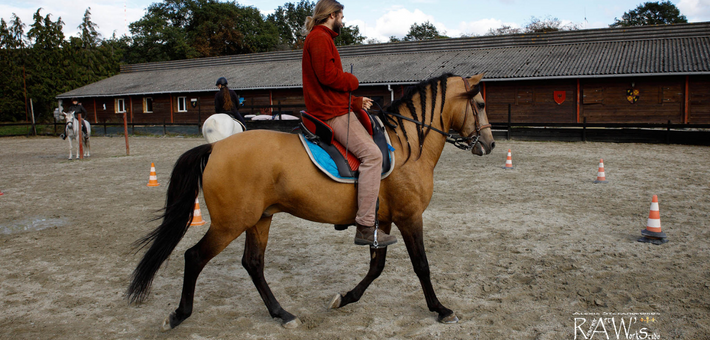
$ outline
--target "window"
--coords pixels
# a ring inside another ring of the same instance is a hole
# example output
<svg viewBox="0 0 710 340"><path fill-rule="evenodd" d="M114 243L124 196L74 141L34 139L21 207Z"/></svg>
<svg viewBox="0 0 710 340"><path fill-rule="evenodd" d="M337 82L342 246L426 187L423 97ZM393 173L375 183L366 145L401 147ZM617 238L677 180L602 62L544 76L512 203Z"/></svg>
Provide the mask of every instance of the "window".
<svg viewBox="0 0 710 340"><path fill-rule="evenodd" d="M121 98L117 98L115 101L115 112L118 113L125 113L126 111L125 103L125 99Z"/></svg>
<svg viewBox="0 0 710 340"><path fill-rule="evenodd" d="M143 100L143 112L146 113L152 113L153 111L153 99L150 97L144 97Z"/></svg>
<svg viewBox="0 0 710 340"><path fill-rule="evenodd" d="M177 111L180 112L187 112L187 104L186 97L182 96L177 98Z"/></svg>

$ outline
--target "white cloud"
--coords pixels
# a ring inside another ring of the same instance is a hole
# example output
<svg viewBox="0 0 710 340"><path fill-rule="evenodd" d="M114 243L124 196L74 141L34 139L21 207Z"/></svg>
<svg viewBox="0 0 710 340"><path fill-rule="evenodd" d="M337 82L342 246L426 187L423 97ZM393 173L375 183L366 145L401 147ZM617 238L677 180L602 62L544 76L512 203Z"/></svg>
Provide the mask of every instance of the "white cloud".
<svg viewBox="0 0 710 340"><path fill-rule="evenodd" d="M409 32L410 27L414 24L422 24L428 21L436 27L440 34L445 34L451 36L459 36L461 31L457 30L448 31L442 23L436 22L433 16L426 14L417 8L412 12L405 8L394 6L383 15L377 19L374 26L368 24L361 20L344 20L345 25L358 25L361 35L366 36L368 40L375 39L381 42L388 42L390 36L403 37Z"/></svg>
<svg viewBox="0 0 710 340"><path fill-rule="evenodd" d="M683 15L687 17L689 22L710 21L710 0L681 0L677 5Z"/></svg>
<svg viewBox="0 0 710 340"><path fill-rule="evenodd" d="M461 22L459 25L459 29L462 34L469 35L483 35L487 33L490 29L494 29L499 28L503 26L509 26L513 28L521 28L517 23L504 22L499 19L490 18L476 21L468 22ZM451 35L449 36L456 37Z"/></svg>
<svg viewBox="0 0 710 340"><path fill-rule="evenodd" d="M25 33L30 30L30 25L34 22L33 17L38 8L43 8L40 12L42 18L50 14L50 19L55 22L60 18L64 22L63 31L66 37L79 35L78 27L81 23L86 9L91 6L91 21L98 25L98 32L105 38L110 38L115 31L118 37L128 33L126 25L142 18L145 13L145 8L140 5L131 5L135 7L124 7L124 2L110 1L102 1L88 5L77 5L72 1L61 0L50 3L46 1L38 1L17 5L0 4L0 13L8 24L12 17L12 13L16 13L25 25Z"/></svg>

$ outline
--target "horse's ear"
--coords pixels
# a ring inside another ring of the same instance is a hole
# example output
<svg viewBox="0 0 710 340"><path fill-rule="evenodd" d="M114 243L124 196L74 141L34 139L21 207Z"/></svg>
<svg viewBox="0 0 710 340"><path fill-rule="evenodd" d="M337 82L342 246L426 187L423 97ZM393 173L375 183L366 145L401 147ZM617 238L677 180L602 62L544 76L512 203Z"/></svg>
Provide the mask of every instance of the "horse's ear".
<svg viewBox="0 0 710 340"><path fill-rule="evenodd" d="M482 74L475 75L471 77L468 79L470 83L474 85L479 83L482 79L485 73L480 73Z"/></svg>

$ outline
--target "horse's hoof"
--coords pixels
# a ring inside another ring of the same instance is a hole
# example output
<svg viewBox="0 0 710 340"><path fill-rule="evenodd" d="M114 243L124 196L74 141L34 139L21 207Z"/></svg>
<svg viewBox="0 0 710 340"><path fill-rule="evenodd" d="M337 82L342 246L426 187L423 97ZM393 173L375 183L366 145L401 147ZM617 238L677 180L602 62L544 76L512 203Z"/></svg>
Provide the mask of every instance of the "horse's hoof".
<svg viewBox="0 0 710 340"><path fill-rule="evenodd" d="M282 326L287 329L294 329L298 327L301 323L300 319L296 318L292 320L284 323L282 323Z"/></svg>
<svg viewBox="0 0 710 340"><path fill-rule="evenodd" d="M165 319L161 327L161 331L164 332L171 330L172 328L170 325L170 319L169 317Z"/></svg>
<svg viewBox="0 0 710 340"><path fill-rule="evenodd" d="M169 315L163 322L161 329L162 333L163 332L169 331L178 325L171 325L171 320L175 320L176 319L176 315L174 311L169 314Z"/></svg>
<svg viewBox="0 0 710 340"><path fill-rule="evenodd" d="M451 313L450 315L442 318L441 316L438 321L441 323L448 324L453 324L458 323L459 320L455 313Z"/></svg>
<svg viewBox="0 0 710 340"><path fill-rule="evenodd" d="M329 309L336 309L340 307L341 307L342 299L342 295L340 294L336 294L331 301L329 307Z"/></svg>

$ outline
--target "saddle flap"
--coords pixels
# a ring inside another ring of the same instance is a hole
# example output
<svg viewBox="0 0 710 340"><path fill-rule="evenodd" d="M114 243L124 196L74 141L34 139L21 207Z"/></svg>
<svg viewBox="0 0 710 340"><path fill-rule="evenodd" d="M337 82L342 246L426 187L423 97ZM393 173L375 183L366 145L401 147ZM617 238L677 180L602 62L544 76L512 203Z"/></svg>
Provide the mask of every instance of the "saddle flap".
<svg viewBox="0 0 710 340"><path fill-rule="evenodd" d="M317 136L324 142L329 145L332 145L334 141L334 134L332 129L329 125L317 118L311 115L304 111L301 111L302 121L303 125L308 131Z"/></svg>
<svg viewBox="0 0 710 340"><path fill-rule="evenodd" d="M372 136L374 135L373 130L373 123L369 114L365 110L361 109L360 110L356 110L353 112L357 115L356 116L361 123L365 128L368 133Z"/></svg>

